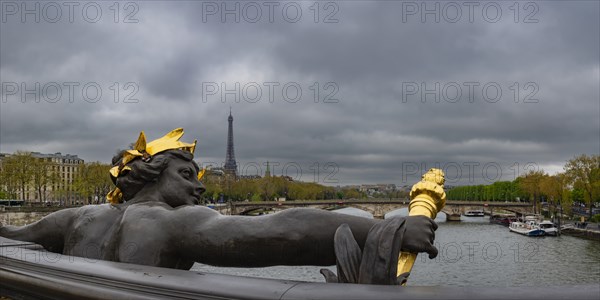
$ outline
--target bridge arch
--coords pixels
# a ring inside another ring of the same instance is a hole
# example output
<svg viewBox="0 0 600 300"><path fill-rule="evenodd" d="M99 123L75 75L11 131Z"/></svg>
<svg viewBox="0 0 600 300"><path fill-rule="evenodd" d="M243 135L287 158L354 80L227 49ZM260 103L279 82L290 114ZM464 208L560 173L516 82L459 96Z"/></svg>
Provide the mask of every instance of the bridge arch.
<svg viewBox="0 0 600 300"><path fill-rule="evenodd" d="M246 214L251 211L258 209L270 209L276 211L282 210L294 207L308 207L322 209L331 209L334 207L351 207L368 212L376 218L383 218L388 213L395 210L408 207L409 202L408 199L362 199L358 200L324 200L302 201L288 201L278 202L274 201L262 202L230 202L228 212L233 215ZM483 209L489 212L494 210L501 209L521 214L531 210L531 205L527 203L507 202L491 202L447 201L445 206L442 212L449 216L460 216L465 210L479 209Z"/></svg>
<svg viewBox="0 0 600 300"><path fill-rule="evenodd" d="M366 210L358 208L351 206L339 206L332 209L330 211L342 214L347 214L355 216L359 216L371 219L375 218L374 217L372 213Z"/></svg>

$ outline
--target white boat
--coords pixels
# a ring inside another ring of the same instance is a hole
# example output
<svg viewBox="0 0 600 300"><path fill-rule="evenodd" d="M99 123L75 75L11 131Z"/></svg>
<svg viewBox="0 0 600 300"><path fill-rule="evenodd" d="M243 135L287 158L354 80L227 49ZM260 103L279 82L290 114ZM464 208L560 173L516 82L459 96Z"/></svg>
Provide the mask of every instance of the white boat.
<svg viewBox="0 0 600 300"><path fill-rule="evenodd" d="M515 232L523 235L530 236L544 236L546 232L542 229L540 227L535 221L528 221L524 222L512 222L509 227L510 232Z"/></svg>
<svg viewBox="0 0 600 300"><path fill-rule="evenodd" d="M528 215L525 215L523 219L526 221L524 222L533 221L537 223L541 222L543 220L543 216L542 216L538 214L532 214Z"/></svg>
<svg viewBox="0 0 600 300"><path fill-rule="evenodd" d="M472 210L471 211L467 211L463 214L466 216L473 217L483 217L484 215L484 211L480 210Z"/></svg>
<svg viewBox="0 0 600 300"><path fill-rule="evenodd" d="M551 222L546 220L539 223L539 225L540 229L544 230L545 234L545 235L552 236L557 236L558 234L558 230L554 224L554 223Z"/></svg>
<svg viewBox="0 0 600 300"><path fill-rule="evenodd" d="M574 224L563 224L565 225L561 225L561 229L563 230L567 229L565 230L575 229L575 228Z"/></svg>

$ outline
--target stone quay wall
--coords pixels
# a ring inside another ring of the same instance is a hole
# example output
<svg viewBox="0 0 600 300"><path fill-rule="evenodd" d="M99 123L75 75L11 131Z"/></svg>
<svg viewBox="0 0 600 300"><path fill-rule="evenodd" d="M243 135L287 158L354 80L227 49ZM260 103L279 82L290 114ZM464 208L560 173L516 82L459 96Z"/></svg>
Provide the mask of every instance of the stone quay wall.
<svg viewBox="0 0 600 300"><path fill-rule="evenodd" d="M0 211L0 222L4 225L8 225L21 226L30 224L35 222L41 219L52 212L51 211L39 212L30 212L8 211Z"/></svg>

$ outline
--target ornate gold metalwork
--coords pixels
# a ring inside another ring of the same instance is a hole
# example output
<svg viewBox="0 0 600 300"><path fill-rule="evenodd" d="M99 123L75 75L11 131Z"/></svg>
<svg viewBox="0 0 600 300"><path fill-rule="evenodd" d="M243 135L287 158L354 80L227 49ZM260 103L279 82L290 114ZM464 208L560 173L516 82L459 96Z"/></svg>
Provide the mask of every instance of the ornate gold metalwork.
<svg viewBox="0 0 600 300"><path fill-rule="evenodd" d="M414 185L413 186L410 193L411 200L409 204L409 216L422 215L434 219L439 211L444 207L446 200L446 195L443 188L445 180L443 170L432 168L422 176L422 180ZM401 252L398 262L397 275L410 272L415 261L417 255L409 252Z"/></svg>

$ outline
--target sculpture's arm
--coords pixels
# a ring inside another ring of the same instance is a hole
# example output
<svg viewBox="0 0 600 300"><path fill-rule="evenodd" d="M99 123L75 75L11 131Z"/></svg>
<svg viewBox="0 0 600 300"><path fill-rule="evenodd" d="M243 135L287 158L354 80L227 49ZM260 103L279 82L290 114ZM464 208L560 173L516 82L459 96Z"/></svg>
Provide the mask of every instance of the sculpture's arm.
<svg viewBox="0 0 600 300"><path fill-rule="evenodd" d="M290 209L275 214L255 217L243 216L223 216L208 211L208 217L201 218L188 216L179 219L187 221L191 219L196 225L183 224L178 228L189 228L189 230L181 230L182 237L177 240L182 241L181 254L189 259L203 263L225 266L254 267L277 265L335 265L334 243L334 235L337 228L342 224L348 224L361 248L363 247L368 231L378 220L346 215L313 209Z"/></svg>
<svg viewBox="0 0 600 300"><path fill-rule="evenodd" d="M51 214L34 223L24 226L2 226L0 223L0 236L11 239L36 243L42 245L46 250L58 253L62 253L66 232L78 208L71 208L69 209L64 209Z"/></svg>

